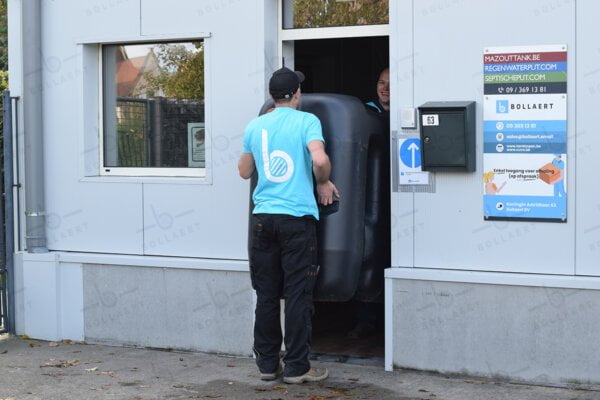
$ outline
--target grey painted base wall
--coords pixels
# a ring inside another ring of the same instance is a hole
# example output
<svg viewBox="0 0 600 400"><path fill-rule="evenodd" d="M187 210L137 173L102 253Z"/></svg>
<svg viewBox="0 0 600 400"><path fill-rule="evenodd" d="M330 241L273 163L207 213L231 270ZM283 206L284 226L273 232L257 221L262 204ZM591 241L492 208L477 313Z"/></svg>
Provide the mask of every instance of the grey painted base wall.
<svg viewBox="0 0 600 400"><path fill-rule="evenodd" d="M96 265L83 265L84 324L85 340L91 343L104 343L180 349L251 356L253 313L253 295L248 273L224 271Z"/></svg>
<svg viewBox="0 0 600 400"><path fill-rule="evenodd" d="M393 363L399 367L481 376L500 377L539 383L600 383L600 291L462 283L393 279Z"/></svg>

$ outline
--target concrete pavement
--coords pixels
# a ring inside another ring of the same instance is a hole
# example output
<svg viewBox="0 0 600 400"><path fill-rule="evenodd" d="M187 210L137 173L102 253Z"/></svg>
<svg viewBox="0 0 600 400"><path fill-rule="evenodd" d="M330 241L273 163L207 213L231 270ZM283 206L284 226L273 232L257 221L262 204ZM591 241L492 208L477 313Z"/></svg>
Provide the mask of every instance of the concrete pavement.
<svg viewBox="0 0 600 400"><path fill-rule="evenodd" d="M55 343L5 336L0 339L0 400L65 399L124 399L135 400L158 399L389 399L468 400L472 399L499 400L600 400L600 388L556 388L497 382L490 380L447 376L409 371L384 372L382 366L371 366L315 362L320 366L326 366L330 371L330 378L322 383L297 385L288 385L279 380L269 383L260 381L253 359L226 357L208 354L67 343Z"/></svg>

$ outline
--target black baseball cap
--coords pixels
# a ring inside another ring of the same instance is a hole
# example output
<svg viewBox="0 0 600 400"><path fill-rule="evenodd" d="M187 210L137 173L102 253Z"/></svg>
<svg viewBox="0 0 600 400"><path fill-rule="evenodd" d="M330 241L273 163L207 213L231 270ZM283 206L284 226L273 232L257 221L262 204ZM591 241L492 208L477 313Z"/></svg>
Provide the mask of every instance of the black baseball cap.
<svg viewBox="0 0 600 400"><path fill-rule="evenodd" d="M295 94L299 87L300 83L304 81L305 77L303 73L299 71L293 71L285 67L284 67L274 72L269 82L269 91L271 95L275 100L280 99L289 99Z"/></svg>

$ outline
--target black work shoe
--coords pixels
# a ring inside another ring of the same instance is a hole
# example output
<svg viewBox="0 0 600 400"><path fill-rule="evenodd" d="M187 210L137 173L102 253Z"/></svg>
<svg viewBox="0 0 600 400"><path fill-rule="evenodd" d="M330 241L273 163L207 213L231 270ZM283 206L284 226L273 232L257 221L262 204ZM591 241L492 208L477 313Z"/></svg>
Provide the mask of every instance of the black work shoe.
<svg viewBox="0 0 600 400"><path fill-rule="evenodd" d="M284 377L283 380L285 383L292 384L297 384L305 382L316 382L321 381L326 379L329 375L327 368L310 368L310 370L304 374L299 376L293 377Z"/></svg>
<svg viewBox="0 0 600 400"><path fill-rule="evenodd" d="M260 373L260 379L264 381L271 381L277 379L278 376L282 374L283 370L283 366L281 362L280 361L276 372L268 373Z"/></svg>

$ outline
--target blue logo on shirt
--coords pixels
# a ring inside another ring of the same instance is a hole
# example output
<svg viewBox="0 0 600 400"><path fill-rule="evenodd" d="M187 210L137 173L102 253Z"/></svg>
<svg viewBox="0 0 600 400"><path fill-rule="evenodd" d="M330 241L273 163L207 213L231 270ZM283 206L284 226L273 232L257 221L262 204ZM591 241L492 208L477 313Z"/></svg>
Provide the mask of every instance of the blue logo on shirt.
<svg viewBox="0 0 600 400"><path fill-rule="evenodd" d="M288 165L284 159L285 158L279 157L274 157L271 161L271 175L275 177L280 177L285 175L288 169Z"/></svg>
<svg viewBox="0 0 600 400"><path fill-rule="evenodd" d="M272 182L279 183L288 181L292 177L294 170L294 164L292 158L286 152L279 150L275 150L269 154L268 149L268 133L266 129L262 129L262 151L264 171L267 179Z"/></svg>

